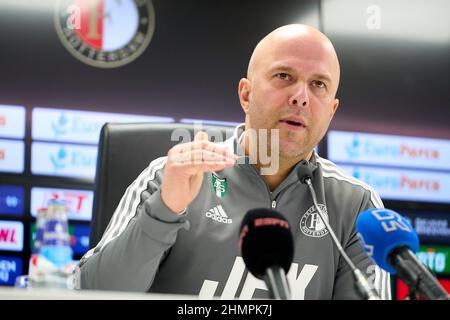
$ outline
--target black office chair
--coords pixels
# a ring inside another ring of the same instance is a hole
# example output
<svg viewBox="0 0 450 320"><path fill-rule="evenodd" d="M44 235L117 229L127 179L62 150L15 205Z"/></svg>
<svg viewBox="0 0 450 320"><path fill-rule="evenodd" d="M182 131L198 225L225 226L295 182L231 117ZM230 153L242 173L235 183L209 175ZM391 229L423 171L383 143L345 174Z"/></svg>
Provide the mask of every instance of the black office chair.
<svg viewBox="0 0 450 320"><path fill-rule="evenodd" d="M116 208L126 189L149 164L153 160L161 156L165 156L170 148L178 143L187 141L180 139L194 138L194 125L188 124L176 124L172 123L166 124L145 123L135 124L124 124L106 123L101 130L98 152L92 220L90 226L90 248L95 247L100 240ZM222 126L208 126L204 125L201 130L209 132L211 142L217 140L211 136L224 140L232 135L234 128ZM178 140L172 141L173 132ZM181 138L179 134L185 132L185 137Z"/></svg>

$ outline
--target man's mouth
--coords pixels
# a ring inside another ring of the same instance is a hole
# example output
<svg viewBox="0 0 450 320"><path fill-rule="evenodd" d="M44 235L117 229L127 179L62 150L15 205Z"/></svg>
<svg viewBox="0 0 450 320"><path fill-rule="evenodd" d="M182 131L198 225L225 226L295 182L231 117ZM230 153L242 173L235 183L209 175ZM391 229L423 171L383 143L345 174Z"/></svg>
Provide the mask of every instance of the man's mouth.
<svg viewBox="0 0 450 320"><path fill-rule="evenodd" d="M293 127L302 128L306 126L301 122L294 120L280 120L280 122L288 125Z"/></svg>

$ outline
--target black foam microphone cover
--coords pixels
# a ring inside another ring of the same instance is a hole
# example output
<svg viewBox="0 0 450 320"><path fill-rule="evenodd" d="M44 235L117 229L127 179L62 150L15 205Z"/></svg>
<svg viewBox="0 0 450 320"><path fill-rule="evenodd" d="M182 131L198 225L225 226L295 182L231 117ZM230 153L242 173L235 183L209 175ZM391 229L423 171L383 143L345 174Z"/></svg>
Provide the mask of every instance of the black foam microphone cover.
<svg viewBox="0 0 450 320"><path fill-rule="evenodd" d="M240 251L248 270L257 278L262 280L268 268L278 266L284 269L285 273L287 274L292 263L294 247L293 238L289 224L285 217L280 213L274 210L265 208L253 209L248 211L241 224L239 240L239 247Z"/></svg>
<svg viewBox="0 0 450 320"><path fill-rule="evenodd" d="M306 179L310 178L311 179L313 178L313 174L314 172L317 168L314 164L306 160L301 160L297 168L297 175L300 181L304 184L306 183Z"/></svg>

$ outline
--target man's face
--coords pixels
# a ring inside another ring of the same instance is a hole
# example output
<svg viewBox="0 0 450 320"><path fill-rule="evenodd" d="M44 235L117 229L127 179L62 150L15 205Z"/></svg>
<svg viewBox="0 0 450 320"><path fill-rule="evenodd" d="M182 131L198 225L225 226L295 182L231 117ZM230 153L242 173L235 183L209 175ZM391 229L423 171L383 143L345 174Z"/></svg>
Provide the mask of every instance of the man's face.
<svg viewBox="0 0 450 320"><path fill-rule="evenodd" d="M335 98L339 77L336 61L325 46L312 41L291 41L284 39L264 52L255 63L252 75L247 81L241 79L248 87L248 108L243 107L246 112L246 126L255 129L279 129L279 149L281 158L303 158L307 156L318 142L322 139L338 106L338 102Z"/></svg>

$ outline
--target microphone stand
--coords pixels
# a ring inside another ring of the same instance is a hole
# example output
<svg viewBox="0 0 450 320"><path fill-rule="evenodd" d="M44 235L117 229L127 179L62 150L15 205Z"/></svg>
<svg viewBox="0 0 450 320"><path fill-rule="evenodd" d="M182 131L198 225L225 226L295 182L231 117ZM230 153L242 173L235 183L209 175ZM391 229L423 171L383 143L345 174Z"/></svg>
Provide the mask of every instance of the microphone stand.
<svg viewBox="0 0 450 320"><path fill-rule="evenodd" d="M445 290L440 285L431 273L417 258L407 247L400 247L395 249L390 255L388 260L398 271L399 276L407 285L410 291L410 295L414 298L419 292L428 300L450 300L449 296Z"/></svg>
<svg viewBox="0 0 450 320"><path fill-rule="evenodd" d="M264 276L264 280L269 290L270 298L278 300L291 300L290 290L285 273L283 268L279 266L274 266L267 269Z"/></svg>
<svg viewBox="0 0 450 320"><path fill-rule="evenodd" d="M316 195L314 189L312 185L311 176L308 176L300 180L307 185L312 196L313 201L315 209L318 211L320 217L328 230L331 237L339 252L351 269L355 279L356 285L359 291L362 295L365 300L381 300L377 294L370 286L367 280L361 271L356 267L348 256L345 252L335 234L325 217L325 215L321 209L318 205Z"/></svg>

